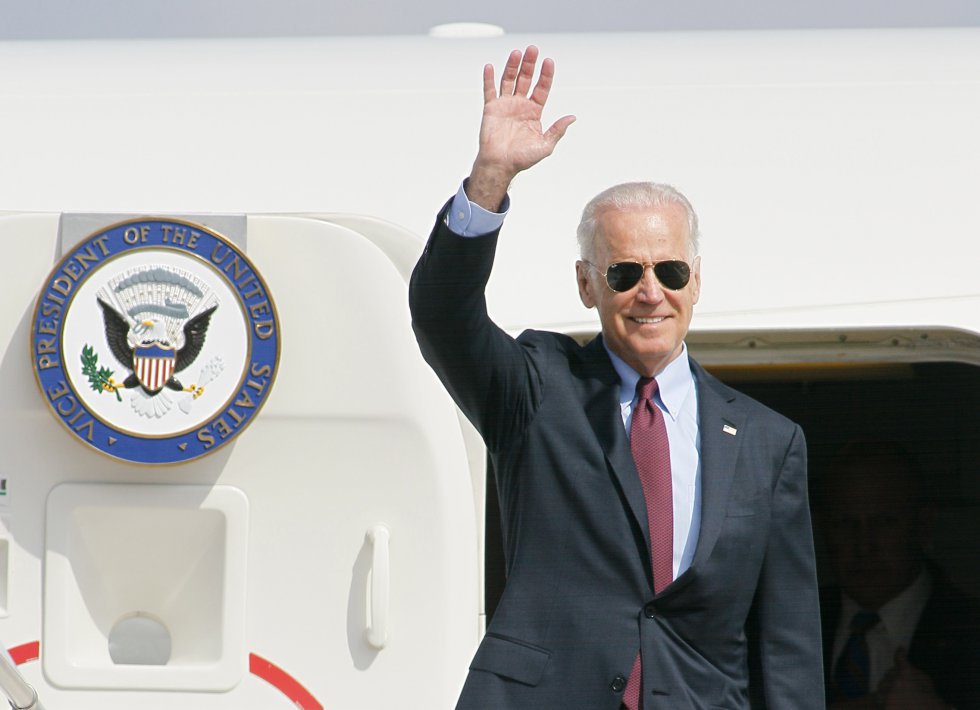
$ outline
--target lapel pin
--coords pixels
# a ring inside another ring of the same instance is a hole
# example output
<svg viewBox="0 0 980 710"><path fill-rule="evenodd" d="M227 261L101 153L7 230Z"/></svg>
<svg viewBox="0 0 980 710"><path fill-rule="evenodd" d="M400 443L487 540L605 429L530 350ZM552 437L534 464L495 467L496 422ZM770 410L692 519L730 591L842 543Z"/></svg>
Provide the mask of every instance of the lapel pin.
<svg viewBox="0 0 980 710"><path fill-rule="evenodd" d="M725 424L723 427L723 432L730 435L735 436L737 433L737 429L729 424Z"/></svg>

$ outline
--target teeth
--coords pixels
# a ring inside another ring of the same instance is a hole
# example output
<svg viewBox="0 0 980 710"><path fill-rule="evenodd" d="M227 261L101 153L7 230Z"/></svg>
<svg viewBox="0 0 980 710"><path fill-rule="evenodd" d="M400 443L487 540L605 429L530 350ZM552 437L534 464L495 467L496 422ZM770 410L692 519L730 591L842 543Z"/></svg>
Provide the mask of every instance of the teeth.
<svg viewBox="0 0 980 710"><path fill-rule="evenodd" d="M634 317L633 320L638 323L643 324L653 324L661 322L664 320L664 317L643 318L639 317Z"/></svg>

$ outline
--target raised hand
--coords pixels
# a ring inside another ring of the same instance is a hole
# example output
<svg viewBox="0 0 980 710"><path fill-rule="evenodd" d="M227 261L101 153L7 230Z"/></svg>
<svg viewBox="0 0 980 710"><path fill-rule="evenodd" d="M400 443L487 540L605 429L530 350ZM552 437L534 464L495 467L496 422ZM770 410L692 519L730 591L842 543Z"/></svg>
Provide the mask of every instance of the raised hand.
<svg viewBox="0 0 980 710"><path fill-rule="evenodd" d="M553 83L555 68L554 62L547 58L543 60L536 84L534 78L539 49L532 45L523 52L514 49L510 54L501 77L499 93L495 85L494 70L491 64L485 65L483 74L484 106L480 135L479 151L466 186L467 197L488 210L497 211L513 178L520 172L534 165L552 153L555 147L576 117L569 115L561 117L546 130L542 128L541 117Z"/></svg>

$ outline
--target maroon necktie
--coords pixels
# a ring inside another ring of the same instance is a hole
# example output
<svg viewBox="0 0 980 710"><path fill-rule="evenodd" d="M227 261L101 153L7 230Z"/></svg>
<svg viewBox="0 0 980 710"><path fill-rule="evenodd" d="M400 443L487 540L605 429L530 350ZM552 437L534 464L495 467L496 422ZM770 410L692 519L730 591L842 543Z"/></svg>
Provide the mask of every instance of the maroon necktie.
<svg viewBox="0 0 980 710"><path fill-rule="evenodd" d="M663 415L653 400L657 390L656 380L652 378L640 378L637 384L637 401L632 414L631 429L631 449L645 497L650 538L651 562L655 592L658 593L673 580L673 505L669 445ZM640 656L638 652L633 664L623 698L623 704L630 710L638 710L641 706L639 699L642 675Z"/></svg>

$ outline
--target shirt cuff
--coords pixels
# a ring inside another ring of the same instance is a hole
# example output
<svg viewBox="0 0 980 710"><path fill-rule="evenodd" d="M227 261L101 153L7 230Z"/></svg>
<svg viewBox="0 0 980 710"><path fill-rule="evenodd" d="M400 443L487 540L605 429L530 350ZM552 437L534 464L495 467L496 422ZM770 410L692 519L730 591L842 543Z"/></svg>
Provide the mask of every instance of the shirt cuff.
<svg viewBox="0 0 980 710"><path fill-rule="evenodd" d="M462 182L453 200L451 207L447 215L447 225L452 232L461 236L468 237L483 236L499 229L502 225L509 209L509 196L505 196L500 212L491 212L470 201L465 192Z"/></svg>

